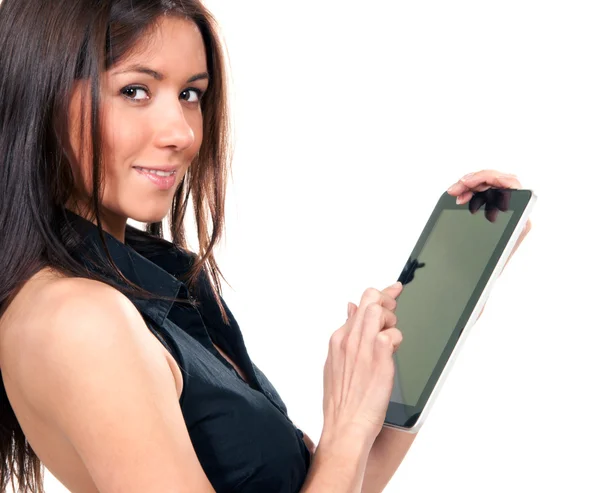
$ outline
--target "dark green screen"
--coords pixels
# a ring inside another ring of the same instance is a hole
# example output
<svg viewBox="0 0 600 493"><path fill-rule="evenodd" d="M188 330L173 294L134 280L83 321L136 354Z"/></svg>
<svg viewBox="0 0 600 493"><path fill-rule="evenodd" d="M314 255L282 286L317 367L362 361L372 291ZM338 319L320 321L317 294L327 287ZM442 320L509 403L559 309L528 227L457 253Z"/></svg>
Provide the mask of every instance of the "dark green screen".
<svg viewBox="0 0 600 493"><path fill-rule="evenodd" d="M403 340L395 355L395 377L391 401L412 406L416 405L457 324L508 224L514 211L500 212L494 222L490 222L482 212L472 214L467 210L443 210L440 215L417 259L419 267L414 270L414 277L406 284L397 300L396 316L398 320L397 325L403 335Z"/></svg>

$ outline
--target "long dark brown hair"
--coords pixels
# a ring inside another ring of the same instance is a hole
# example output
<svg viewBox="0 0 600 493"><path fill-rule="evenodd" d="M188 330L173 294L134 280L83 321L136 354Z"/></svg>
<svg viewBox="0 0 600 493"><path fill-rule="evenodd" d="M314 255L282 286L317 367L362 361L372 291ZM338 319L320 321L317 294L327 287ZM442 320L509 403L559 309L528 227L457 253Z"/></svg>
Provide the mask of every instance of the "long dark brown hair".
<svg viewBox="0 0 600 493"><path fill-rule="evenodd" d="M200 253L192 254L192 266L182 280L191 287L202 275L208 280L225 322L230 323L221 302L220 272L212 252L223 234L225 193L231 153L224 44L220 40L218 27L210 12L197 0L0 0L0 318L26 281L46 266L69 277L84 277L108 283L123 292L142 298L161 298L133 284L122 275L109 253L102 227L100 208L103 186L102 146L99 121L100 81L103 72L128 55L134 46L166 14L190 19L199 27L205 45L210 83L202 99L203 142L183 181L177 188L168 218L172 244L188 253L184 227L184 216L191 193ZM83 79L91 82L91 128L93 189L88 206L101 238L110 275L105 276L85 268L72 254L82 240L69 223L65 205L77 193L65 143L70 95L76 82ZM0 488L5 492L9 481L18 480L18 492L43 492L43 466L27 440L12 409L3 382L0 388ZM147 224L142 236L160 242L163 238L163 221ZM128 224L126 234L136 234Z"/></svg>

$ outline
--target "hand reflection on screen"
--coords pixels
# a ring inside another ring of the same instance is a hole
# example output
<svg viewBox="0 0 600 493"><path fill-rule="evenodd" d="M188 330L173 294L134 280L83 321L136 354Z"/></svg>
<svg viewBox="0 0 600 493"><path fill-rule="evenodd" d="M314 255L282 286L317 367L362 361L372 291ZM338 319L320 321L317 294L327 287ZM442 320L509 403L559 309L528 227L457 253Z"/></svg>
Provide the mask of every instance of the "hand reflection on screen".
<svg viewBox="0 0 600 493"><path fill-rule="evenodd" d="M413 280L416 269L424 267L426 263L419 263L417 259L413 259L409 257L409 258L403 269L402 273L398 279L404 286Z"/></svg>
<svg viewBox="0 0 600 493"><path fill-rule="evenodd" d="M468 204L468 208L471 213L476 214L485 204L485 217L492 223L496 221L499 211L506 212L509 206L511 194L511 189L488 188L490 189L480 192L475 192ZM425 263L419 262L418 259L409 257L398 280L405 285L411 282L414 278L416 270L425 266Z"/></svg>
<svg viewBox="0 0 600 493"><path fill-rule="evenodd" d="M475 192L468 204L469 211L474 214L480 209L482 205L485 205L485 217L491 222L495 222L499 210L505 212L508 210L511 192L510 189L503 189L491 188L482 192Z"/></svg>

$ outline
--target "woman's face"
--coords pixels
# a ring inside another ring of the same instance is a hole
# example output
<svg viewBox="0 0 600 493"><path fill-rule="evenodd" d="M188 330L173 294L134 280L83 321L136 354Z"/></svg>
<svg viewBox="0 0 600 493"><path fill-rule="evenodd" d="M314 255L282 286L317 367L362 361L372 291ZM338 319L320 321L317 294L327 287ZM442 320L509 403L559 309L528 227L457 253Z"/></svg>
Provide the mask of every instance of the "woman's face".
<svg viewBox="0 0 600 493"><path fill-rule="evenodd" d="M201 146L203 134L203 122L199 99L208 86L206 54L201 33L194 23L184 19L163 17L150 39L145 38L142 45L136 46L130 57L111 67L103 76L101 83L100 121L103 140L102 152L105 166L105 188L101 201L103 225L106 230L123 241L126 219L131 218L141 222L154 222L162 220L168 213L175 191ZM90 104L89 80L78 81L72 96L69 112L69 141L71 145L73 169L79 192L85 190L85 196L90 198L92 191L91 158L91 145L88 138L84 145L83 156L78 155L82 147L79 132L81 117L80 98L84 94L88 121ZM138 171L136 167L155 169L169 167L175 169L174 177L166 179ZM66 207L73 209L72 204L74 197Z"/></svg>

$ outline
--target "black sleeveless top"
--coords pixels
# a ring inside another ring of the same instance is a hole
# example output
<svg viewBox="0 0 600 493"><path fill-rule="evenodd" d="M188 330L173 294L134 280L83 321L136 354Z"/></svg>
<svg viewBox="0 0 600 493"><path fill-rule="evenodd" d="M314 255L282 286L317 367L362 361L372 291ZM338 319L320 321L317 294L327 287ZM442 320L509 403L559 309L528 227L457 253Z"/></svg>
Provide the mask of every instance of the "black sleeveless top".
<svg viewBox="0 0 600 493"><path fill-rule="evenodd" d="M112 257L127 279L154 293L181 298L191 296L200 301L199 308L157 300L146 300L129 297L143 317L150 329L177 361L183 376L183 390L179 402L194 449L207 476L216 492L298 492L305 481L310 463L310 454L303 440L303 434L288 417L286 405L268 379L250 359L239 327L225 301L221 298L231 325L224 323L206 278L191 293L179 278L189 267L196 256L166 241L127 225L124 244L106 232L105 236ZM96 225L67 210L70 222L85 238L84 248L74 256L90 268L89 254L105 257ZM246 374L250 383L245 382L213 345L213 340Z"/></svg>

